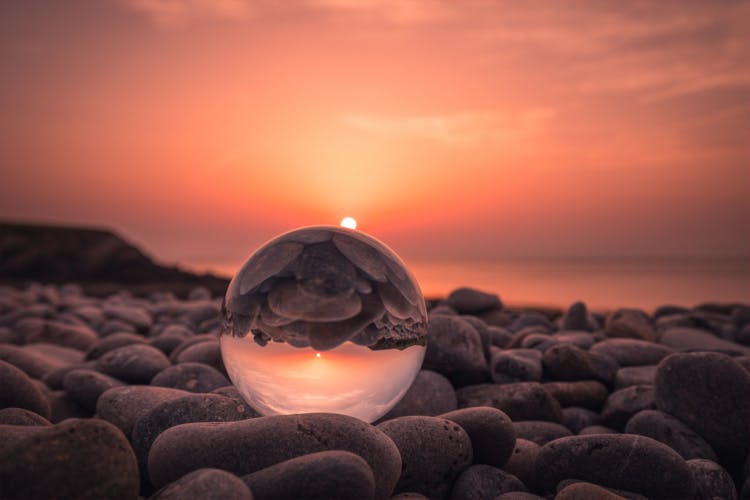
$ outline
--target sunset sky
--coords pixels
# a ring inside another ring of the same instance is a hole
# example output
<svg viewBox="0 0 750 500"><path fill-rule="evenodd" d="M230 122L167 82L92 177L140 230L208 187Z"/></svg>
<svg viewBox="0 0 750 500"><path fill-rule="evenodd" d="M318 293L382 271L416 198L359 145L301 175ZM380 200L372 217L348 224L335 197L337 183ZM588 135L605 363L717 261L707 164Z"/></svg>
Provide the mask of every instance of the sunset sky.
<svg viewBox="0 0 750 500"><path fill-rule="evenodd" d="M357 218L362 229L386 241L407 258L485 258L495 256L749 256L750 245L750 2L622 1L537 2L394 0L101 0L1 2L0 6L0 219L112 226L164 261L192 263L241 259L265 240L284 230L311 224L335 224L347 214Z"/></svg>

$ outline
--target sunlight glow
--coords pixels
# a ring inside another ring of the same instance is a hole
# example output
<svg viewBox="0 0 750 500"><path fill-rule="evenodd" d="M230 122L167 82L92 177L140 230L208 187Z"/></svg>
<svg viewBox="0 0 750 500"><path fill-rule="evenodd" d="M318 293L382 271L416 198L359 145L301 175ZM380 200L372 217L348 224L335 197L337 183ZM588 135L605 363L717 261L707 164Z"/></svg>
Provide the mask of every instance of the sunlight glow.
<svg viewBox="0 0 750 500"><path fill-rule="evenodd" d="M352 217L346 217L341 220L340 225L343 227L350 229L356 229L357 227L357 221Z"/></svg>

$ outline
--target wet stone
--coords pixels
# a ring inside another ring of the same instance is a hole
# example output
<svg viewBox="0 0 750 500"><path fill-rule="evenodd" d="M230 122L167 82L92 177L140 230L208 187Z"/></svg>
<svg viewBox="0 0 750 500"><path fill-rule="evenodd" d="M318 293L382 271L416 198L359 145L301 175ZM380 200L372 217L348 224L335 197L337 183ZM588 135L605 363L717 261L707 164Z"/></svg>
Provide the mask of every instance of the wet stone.
<svg viewBox="0 0 750 500"><path fill-rule="evenodd" d="M242 477L243 481L251 488L255 499L322 499L339 500L360 499L364 500L373 499L375 494L375 482L372 470L366 461L358 455L347 451L334 450L308 454L279 463Z"/></svg>
<svg viewBox="0 0 750 500"><path fill-rule="evenodd" d="M378 429L391 438L398 448L402 461L401 474L395 492L410 491L419 492L431 498L445 498L448 494L455 478L472 463L472 445L468 434L456 423L442 418L432 417L411 416L389 420L378 425Z"/></svg>

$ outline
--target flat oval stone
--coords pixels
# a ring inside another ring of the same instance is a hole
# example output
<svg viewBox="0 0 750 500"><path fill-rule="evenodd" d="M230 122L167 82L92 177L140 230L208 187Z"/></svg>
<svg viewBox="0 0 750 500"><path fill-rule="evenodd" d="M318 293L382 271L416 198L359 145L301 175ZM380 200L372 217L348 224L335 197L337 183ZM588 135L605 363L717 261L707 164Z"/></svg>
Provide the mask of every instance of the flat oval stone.
<svg viewBox="0 0 750 500"><path fill-rule="evenodd" d="M98 340L89 347L85 354L84 360L93 360L97 359L107 352L117 348L133 344L144 343L148 340L141 335L128 332L122 332L120 333L116 333Z"/></svg>
<svg viewBox="0 0 750 500"><path fill-rule="evenodd" d="M133 451L124 435L113 425L98 419L72 420L52 426L27 427L0 425L0 482L3 498L60 498L97 499L107 498L129 500L138 497L139 485L138 471Z"/></svg>
<svg viewBox="0 0 750 500"><path fill-rule="evenodd" d="M350 451L363 457L373 470L376 485L375 498L388 499L401 473L401 460L398 449L391 439L380 430L356 418L335 414L312 413L308 414L263 417L235 422L217 423L189 423L170 428L161 433L152 445L148 460L150 476L155 486L159 487L174 480L193 470L208 467L222 468L241 476L249 474L286 460L307 454L334 449Z"/></svg>
<svg viewBox="0 0 750 500"><path fill-rule="evenodd" d="M96 413L101 418L115 425L127 436L131 436L132 429L138 419L163 402L190 395L191 393L176 389L148 386L122 386L112 388L101 394L97 401Z"/></svg>
<svg viewBox="0 0 750 500"><path fill-rule="evenodd" d="M463 385L469 383L483 382L488 379L489 375L481 339L477 331L467 322L459 317L449 316L434 316L428 324L427 347L423 367L436 371L444 375L456 384Z"/></svg>
<svg viewBox="0 0 750 500"><path fill-rule="evenodd" d="M100 395L107 390L116 387L124 385L121 381L109 376L93 370L87 369L77 369L71 371L66 374L63 380L63 388L71 399L84 408L92 412L96 410L97 401Z"/></svg>
<svg viewBox="0 0 750 500"><path fill-rule="evenodd" d="M50 421L34 412L26 409L14 407L0 409L0 425L33 426L39 426L52 425Z"/></svg>
<svg viewBox="0 0 750 500"><path fill-rule="evenodd" d="M220 387L230 385L229 381L224 375L214 368L205 364L199 363L186 362L173 365L163 370L153 377L150 385L154 386L167 387L184 390L196 393L203 393L210 392Z"/></svg>
<svg viewBox="0 0 750 500"><path fill-rule="evenodd" d="M508 461L503 468L505 471L510 473L519 478L524 484L534 488L536 491L536 458L541 447L536 443L523 439L516 438L515 447Z"/></svg>
<svg viewBox="0 0 750 500"><path fill-rule="evenodd" d="M46 418L50 418L50 405L45 395L41 390L23 371L11 364L4 361L0 361L0 409L13 407L26 409L31 411Z"/></svg>
<svg viewBox="0 0 750 500"><path fill-rule="evenodd" d="M347 500L353 499L372 500L375 494L375 479L371 468L363 458L351 452L338 450L331 450L304 455L268 467L243 477L243 481L249 486L256 498L261 499L268 498L310 500L314 499Z"/></svg>
<svg viewBox="0 0 750 500"><path fill-rule="evenodd" d="M408 416L394 419L379 424L378 428L392 439L398 448L402 461L401 473L395 492L415 491L431 498L442 498L447 495L455 478L472 463L472 445L468 434L457 424L449 420L436 417Z"/></svg>
<svg viewBox="0 0 750 500"><path fill-rule="evenodd" d="M162 352L151 346L144 344L132 344L109 351L96 360L96 368L101 372L123 381L135 384L149 383L156 374L170 366L170 361Z"/></svg>
<svg viewBox="0 0 750 500"><path fill-rule="evenodd" d="M434 416L457 409L457 401L455 392L449 380L438 373L430 370L421 370L404 396L381 420L383 421L398 417L413 415Z"/></svg>
<svg viewBox="0 0 750 500"><path fill-rule="evenodd" d="M440 415L440 417L457 423L465 430L471 440L473 453L473 464L487 464L496 467L503 467L508 460L515 446L516 434L512 421L504 412L492 407L472 407L453 411Z"/></svg>
<svg viewBox="0 0 750 500"><path fill-rule="evenodd" d="M605 355L598 354L583 350L573 345L560 343L546 349L543 356L543 362L545 375L558 381L599 380L607 384L611 384L619 367L615 360Z"/></svg>
<svg viewBox="0 0 750 500"><path fill-rule="evenodd" d="M515 476L498 468L483 464L479 464L471 466L462 472L455 482L450 496L451 500L458 500L484 498L495 498L503 493L514 492L523 492L527 491L526 486Z"/></svg>
<svg viewBox="0 0 750 500"><path fill-rule="evenodd" d="M675 351L670 347L644 340L624 338L610 338L597 343L589 349L594 353L607 355L616 360L620 366L624 367L629 366L652 365L657 364L665 357Z"/></svg>
<svg viewBox="0 0 750 500"><path fill-rule="evenodd" d="M653 386L647 385L636 385L615 391L610 394L601 412L602 424L615 429L622 430L631 416L643 410L652 409L656 407L655 403Z"/></svg>
<svg viewBox="0 0 750 500"><path fill-rule="evenodd" d="M253 500L253 495L245 483L238 477L224 470L206 468L194 471L184 476L155 493L149 500L183 500L189 498L205 500L222 500L226 499L237 500Z"/></svg>
<svg viewBox="0 0 750 500"><path fill-rule="evenodd" d="M562 488L555 497L555 500L587 500L591 499L602 500L626 500L626 497L621 496L607 489L593 483L577 481Z"/></svg>
<svg viewBox="0 0 750 500"><path fill-rule="evenodd" d="M534 382L523 382L512 384L482 384L467 386L456 390L459 408L465 408L479 406L488 406L496 408L504 412L513 420L545 420L557 422L561 422L561 410L559 404L541 384Z"/></svg>
<svg viewBox="0 0 750 500"><path fill-rule="evenodd" d="M298 285L291 281L287 281L276 286L268 295L268 305L271 311L277 315L288 319L318 322L333 322L345 320L356 316L362 309L362 302L359 295L355 294L314 297L301 291Z"/></svg>
<svg viewBox="0 0 750 500"><path fill-rule="evenodd" d="M537 443L535 444L543 445L550 441L572 435L571 431L563 425L554 422L542 421L517 421L512 424L518 438L524 439Z"/></svg>
<svg viewBox="0 0 750 500"><path fill-rule="evenodd" d="M698 494L696 498L702 500L711 500L717 498L729 500L735 500L737 497L737 492L731 476L723 467L713 461L704 459L691 459L686 462L692 473L694 479L697 486Z"/></svg>
<svg viewBox="0 0 750 500"><path fill-rule="evenodd" d="M541 381L543 369L542 367L541 356L530 356L515 352L527 349L510 349L497 352L492 356L490 364L490 372L493 381L498 384L534 381Z"/></svg>
<svg viewBox="0 0 750 500"><path fill-rule="evenodd" d="M631 435L591 435L566 437L552 441L541 447L537 457L537 473L538 487L543 491L553 491L560 481L573 478L612 488L626 490L645 495L650 499L692 498L697 490L690 470L683 459L671 448L648 437Z"/></svg>
<svg viewBox="0 0 750 500"><path fill-rule="evenodd" d="M718 461L716 454L708 443L699 435L675 417L657 410L644 410L632 415L625 428L625 433L644 435L666 444L676 451L686 460L702 458L714 461Z"/></svg>
<svg viewBox="0 0 750 500"><path fill-rule="evenodd" d="M267 246L249 259L250 266L243 269L243 275L239 277L239 294L244 295L258 287L262 282L280 272L300 255L305 247L302 243L291 241L286 241L273 245Z"/></svg>
<svg viewBox="0 0 750 500"><path fill-rule="evenodd" d="M382 282L386 281L386 273L387 267L377 250L362 242L343 234L335 234L333 237L333 242L336 247L344 256L369 277L375 281Z"/></svg>
<svg viewBox="0 0 750 500"><path fill-rule="evenodd" d="M581 407L599 411L604 404L609 395L609 391L605 385L598 381L592 380L586 381L548 382L542 385L559 403L563 407Z"/></svg>
<svg viewBox="0 0 750 500"><path fill-rule="evenodd" d="M445 302L461 314L474 314L493 309L501 309L502 303L497 295L466 287L462 287L452 291Z"/></svg>
<svg viewBox="0 0 750 500"><path fill-rule="evenodd" d="M657 365L645 365L643 366L633 366L621 368L616 373L614 385L615 389L623 389L623 388L635 385L653 385L656 373Z"/></svg>

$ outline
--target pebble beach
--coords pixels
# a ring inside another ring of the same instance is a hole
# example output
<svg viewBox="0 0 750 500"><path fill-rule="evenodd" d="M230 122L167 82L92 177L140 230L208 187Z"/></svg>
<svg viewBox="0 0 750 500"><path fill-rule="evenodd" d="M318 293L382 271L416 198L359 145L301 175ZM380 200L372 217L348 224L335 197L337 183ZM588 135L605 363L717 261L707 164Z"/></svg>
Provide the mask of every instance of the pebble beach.
<svg viewBox="0 0 750 500"><path fill-rule="evenodd" d="M426 356L421 371L401 402L373 424L331 412L261 417L247 405L229 380L219 348L221 298L198 286L183 300L166 291L139 297L124 291L101 297L87 296L79 285L0 286L0 499L68 498L157 499L486 499L490 500L575 499L750 499L750 305L705 303L692 307L665 305L648 312L632 308L593 312L582 301L560 309L508 308L497 294L458 287L444 299L428 301L429 319Z"/></svg>

